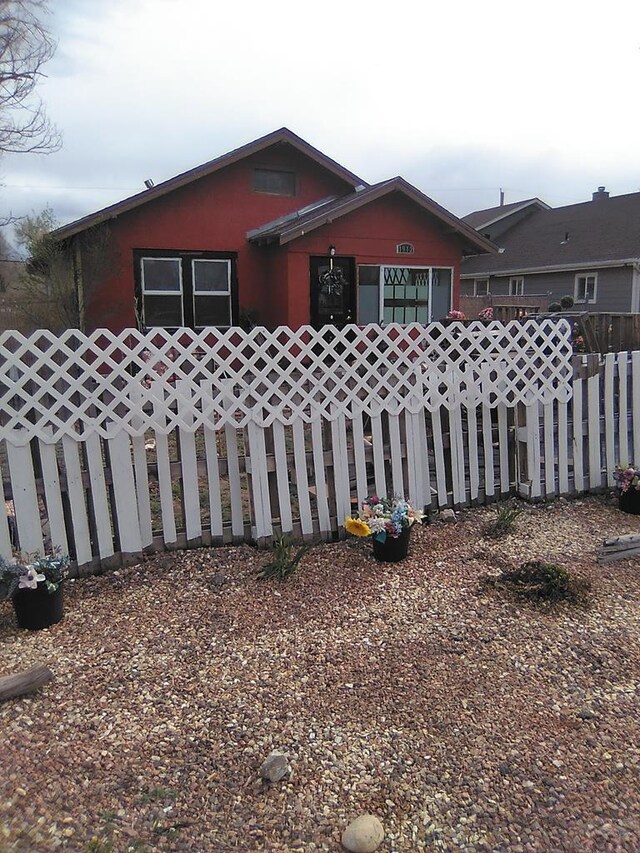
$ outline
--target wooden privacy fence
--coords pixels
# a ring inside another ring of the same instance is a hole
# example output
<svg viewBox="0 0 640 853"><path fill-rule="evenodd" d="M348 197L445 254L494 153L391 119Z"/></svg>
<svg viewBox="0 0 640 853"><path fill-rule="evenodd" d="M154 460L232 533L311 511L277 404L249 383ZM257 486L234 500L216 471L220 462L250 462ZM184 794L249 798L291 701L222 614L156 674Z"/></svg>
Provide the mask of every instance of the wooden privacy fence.
<svg viewBox="0 0 640 853"><path fill-rule="evenodd" d="M580 357L580 374L573 375L570 326L564 321L547 320L508 323L390 326L302 329L153 332L35 334L3 333L0 337L0 459L6 513L0 514L0 554L7 558L16 545L28 553L60 547L82 568L113 564L149 550L242 541L269 542L278 531L309 539L337 537L344 519L368 493L405 496L425 508L486 502L516 492L533 498L611 486L613 465L640 447L640 353L607 356L603 368L590 357Z"/></svg>

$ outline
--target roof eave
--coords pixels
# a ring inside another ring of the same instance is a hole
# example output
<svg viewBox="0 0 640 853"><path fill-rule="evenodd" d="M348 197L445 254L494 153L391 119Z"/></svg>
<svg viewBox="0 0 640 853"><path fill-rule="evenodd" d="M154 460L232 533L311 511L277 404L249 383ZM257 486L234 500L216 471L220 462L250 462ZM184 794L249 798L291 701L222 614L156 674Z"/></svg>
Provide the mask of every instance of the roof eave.
<svg viewBox="0 0 640 853"><path fill-rule="evenodd" d="M640 257L631 258L597 261L580 261L570 264L554 264L535 267L518 267L502 270L480 270L466 273L461 271L461 279L471 279L480 277L497 276L540 274L551 272L559 272L575 270L585 270L607 268L640 264Z"/></svg>

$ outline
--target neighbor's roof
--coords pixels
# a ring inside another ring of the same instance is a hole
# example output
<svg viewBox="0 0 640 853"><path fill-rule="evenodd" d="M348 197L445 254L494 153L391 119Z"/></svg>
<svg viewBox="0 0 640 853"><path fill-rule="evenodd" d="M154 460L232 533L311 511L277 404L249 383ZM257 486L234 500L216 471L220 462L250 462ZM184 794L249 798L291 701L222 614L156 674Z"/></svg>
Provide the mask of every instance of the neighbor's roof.
<svg viewBox="0 0 640 853"><path fill-rule="evenodd" d="M453 232L457 233L464 241L468 250L474 252L496 252L497 246L399 176L391 179L359 190L342 197L327 198L252 230L247 233L247 239L257 244L277 242L281 245L287 243L387 195L398 192L411 200L424 210L432 215Z"/></svg>
<svg viewBox="0 0 640 853"><path fill-rule="evenodd" d="M537 207L541 209L550 209L550 206L537 197L529 199L473 212L462 217L463 221L477 229L485 228L512 214L528 207Z"/></svg>
<svg viewBox="0 0 640 853"><path fill-rule="evenodd" d="M277 144L288 144L313 160L353 187L367 185L363 180L312 146L287 128L284 127L221 156L130 197L77 220L52 232L53 239L65 239L124 213L237 162Z"/></svg>
<svg viewBox="0 0 640 853"><path fill-rule="evenodd" d="M503 249L498 255L472 257L465 260L462 270L463 277L475 274L504 274L556 268L585 268L604 264L611 265L615 262L631 262L640 258L640 193L603 198L568 206L536 211L497 240Z"/></svg>

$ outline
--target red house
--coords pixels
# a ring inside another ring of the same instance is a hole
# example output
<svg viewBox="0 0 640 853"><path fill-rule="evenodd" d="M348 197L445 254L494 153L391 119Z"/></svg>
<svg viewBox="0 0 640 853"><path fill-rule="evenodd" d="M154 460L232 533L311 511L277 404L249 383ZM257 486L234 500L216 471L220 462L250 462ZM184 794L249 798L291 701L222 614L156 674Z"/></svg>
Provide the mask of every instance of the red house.
<svg viewBox="0 0 640 853"><path fill-rule="evenodd" d="M464 255L496 251L492 242L399 177L371 186L284 127L216 159L61 228L51 235L68 247L72 257L84 330L106 327L116 332L128 327L225 327L251 321L268 327L379 322L426 322L443 318L457 303L461 260ZM94 262L96 240L102 248L103 263Z"/></svg>

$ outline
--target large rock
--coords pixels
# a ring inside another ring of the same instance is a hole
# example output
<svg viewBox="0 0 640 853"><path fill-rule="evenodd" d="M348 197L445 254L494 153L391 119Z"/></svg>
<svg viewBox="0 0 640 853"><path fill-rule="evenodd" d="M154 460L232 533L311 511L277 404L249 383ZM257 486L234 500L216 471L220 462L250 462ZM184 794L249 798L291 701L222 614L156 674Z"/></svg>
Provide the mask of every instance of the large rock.
<svg viewBox="0 0 640 853"><path fill-rule="evenodd" d="M260 775L263 780L272 782L276 782L281 780L291 772L291 768L289 764L287 755L277 750L273 750L267 757L260 768Z"/></svg>
<svg viewBox="0 0 640 853"><path fill-rule="evenodd" d="M352 853L373 853L379 846L384 838L384 831L381 823L376 816L365 814L353 820L347 827L342 836L342 844L344 848Z"/></svg>

